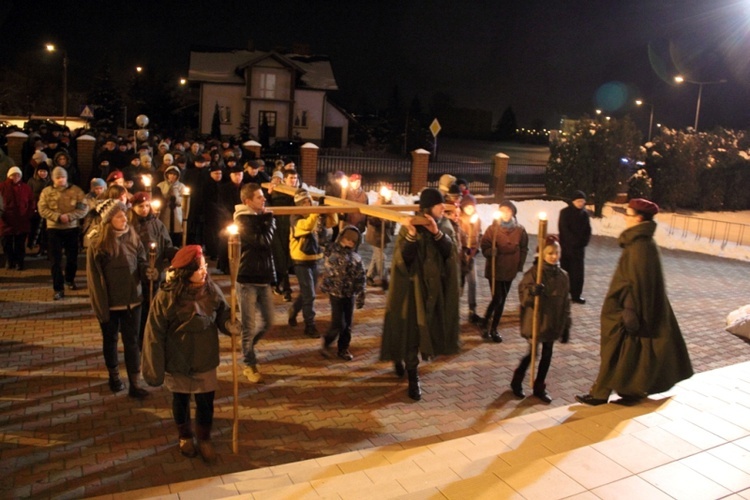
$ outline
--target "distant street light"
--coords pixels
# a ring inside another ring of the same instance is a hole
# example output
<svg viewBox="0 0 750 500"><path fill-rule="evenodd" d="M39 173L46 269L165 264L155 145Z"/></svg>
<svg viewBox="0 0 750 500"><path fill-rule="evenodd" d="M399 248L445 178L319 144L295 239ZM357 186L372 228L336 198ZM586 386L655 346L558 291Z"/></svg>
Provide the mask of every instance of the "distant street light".
<svg viewBox="0 0 750 500"><path fill-rule="evenodd" d="M137 67L135 68L137 73L141 73L143 71L143 67L139 66L135 66Z"/></svg>
<svg viewBox="0 0 750 500"><path fill-rule="evenodd" d="M183 86L187 84L187 79L185 78L180 78L179 82L181 86L182 84Z"/></svg>
<svg viewBox="0 0 750 500"><path fill-rule="evenodd" d="M650 106L650 116L649 125L648 138L648 142L650 142L652 137L652 130L654 114L654 108L653 104L647 103L646 103L642 100L639 99L635 101L636 105L640 106L645 105Z"/></svg>
<svg viewBox="0 0 750 500"><path fill-rule="evenodd" d="M694 125L694 129L697 133L698 129L699 117L701 104L702 92L703 85L718 84L726 83L728 81L725 79L714 81L694 81L686 79L681 75L674 76L674 81L679 84L683 83L683 82L695 84L699 86Z"/></svg>
<svg viewBox="0 0 750 500"><path fill-rule="evenodd" d="M63 50L63 116L63 125L66 126L67 116L67 103L68 99L67 84L67 75L68 61L67 54L66 50ZM46 46L46 50L50 52L54 52L57 50L55 44L48 43Z"/></svg>

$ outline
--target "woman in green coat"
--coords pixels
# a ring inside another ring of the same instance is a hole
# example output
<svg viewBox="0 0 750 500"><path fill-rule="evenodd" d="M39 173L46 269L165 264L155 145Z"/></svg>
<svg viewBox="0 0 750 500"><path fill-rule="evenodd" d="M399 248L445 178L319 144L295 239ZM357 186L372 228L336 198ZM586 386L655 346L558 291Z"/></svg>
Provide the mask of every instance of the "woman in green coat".
<svg viewBox="0 0 750 500"><path fill-rule="evenodd" d="M408 396L416 401L422 398L417 369L420 351L425 360L439 354L453 354L458 352L459 308L459 284L458 261L450 223L443 223L442 218L444 209L442 193L433 188L422 190L419 203L422 214L429 220L426 226L403 225L398 236L393 255L389 293L386 306L381 351L381 360L394 362L396 373L400 378L408 372L409 387Z"/></svg>
<svg viewBox="0 0 750 500"><path fill-rule="evenodd" d="M680 381L692 377L693 371L684 339L666 294L660 252L653 238L656 227L653 217L658 211L658 205L644 199L632 199L626 210L626 228L618 239L623 251L603 304L601 315L601 362L598 376L588 394L576 396L577 401L585 404L596 405L607 403L611 392L615 391L626 401L636 401L650 394L664 392Z"/></svg>

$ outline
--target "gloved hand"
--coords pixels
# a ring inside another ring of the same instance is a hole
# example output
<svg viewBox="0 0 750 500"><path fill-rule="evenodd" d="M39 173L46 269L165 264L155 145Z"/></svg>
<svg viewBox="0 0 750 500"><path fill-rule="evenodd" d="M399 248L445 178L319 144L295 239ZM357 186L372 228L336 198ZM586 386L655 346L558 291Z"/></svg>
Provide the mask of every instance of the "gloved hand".
<svg viewBox="0 0 750 500"><path fill-rule="evenodd" d="M542 283L538 283L540 284L535 284L530 287L530 295L535 297L538 296L542 295L545 288L545 285Z"/></svg>
<svg viewBox="0 0 750 500"><path fill-rule="evenodd" d="M152 280L155 281L159 279L159 270L155 268L148 267L146 270L145 275L148 280Z"/></svg>
<svg viewBox="0 0 750 500"><path fill-rule="evenodd" d="M355 300L355 305L356 309L361 309L364 307L365 303L365 293L363 292L358 295Z"/></svg>
<svg viewBox="0 0 750 500"><path fill-rule="evenodd" d="M239 335L241 332L241 323L238 321L232 322L231 320L227 320L224 325L225 330L230 334L234 336L235 335Z"/></svg>

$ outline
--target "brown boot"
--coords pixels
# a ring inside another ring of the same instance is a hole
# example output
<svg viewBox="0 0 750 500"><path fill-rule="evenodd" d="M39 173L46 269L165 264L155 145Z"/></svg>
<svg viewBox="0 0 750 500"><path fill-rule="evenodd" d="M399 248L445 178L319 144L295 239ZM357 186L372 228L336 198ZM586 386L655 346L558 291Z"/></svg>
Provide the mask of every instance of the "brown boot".
<svg viewBox="0 0 750 500"><path fill-rule="evenodd" d="M179 449L181 454L189 458L197 457L197 451L194 444L193 435L190 422L178 425L179 441Z"/></svg>
<svg viewBox="0 0 750 500"><path fill-rule="evenodd" d="M203 460L208 464L214 464L217 459L217 455L213 447L210 437L211 426L196 425L196 432L198 440L198 450Z"/></svg>

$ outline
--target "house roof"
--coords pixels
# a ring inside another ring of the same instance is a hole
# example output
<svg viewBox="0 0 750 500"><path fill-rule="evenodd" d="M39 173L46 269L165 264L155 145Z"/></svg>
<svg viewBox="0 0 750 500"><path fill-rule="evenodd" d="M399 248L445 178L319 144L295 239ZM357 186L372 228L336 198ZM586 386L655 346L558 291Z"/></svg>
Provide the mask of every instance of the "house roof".
<svg viewBox="0 0 750 500"><path fill-rule="evenodd" d="M241 50L214 50L210 51L191 51L190 55L189 80L201 82L243 84L244 80L241 70L262 60L271 57L296 70L300 73L300 81L304 88L332 91L338 89L333 73L329 58L325 56L307 56L295 54L289 54L283 55L276 52L272 52Z"/></svg>

